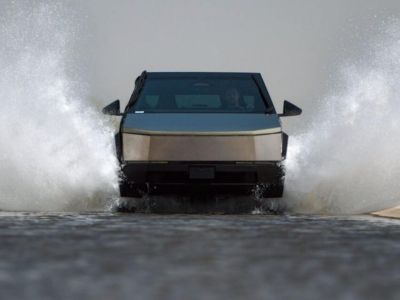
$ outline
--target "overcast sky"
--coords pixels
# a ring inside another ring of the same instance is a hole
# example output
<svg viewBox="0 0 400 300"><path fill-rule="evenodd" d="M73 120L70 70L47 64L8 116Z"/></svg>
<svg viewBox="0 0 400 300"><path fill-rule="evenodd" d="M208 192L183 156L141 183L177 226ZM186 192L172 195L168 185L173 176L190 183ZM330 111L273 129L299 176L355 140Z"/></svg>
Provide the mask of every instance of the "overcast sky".
<svg viewBox="0 0 400 300"><path fill-rule="evenodd" d="M330 76L334 76L338 66L344 61L358 55L367 40L380 33L383 22L400 16L400 0L337 0L333 1L319 0L217 0L209 1L173 0L164 1L158 0L135 1L131 0L87 0L83 1L73 0L65 2L75 10L79 11L84 18L86 42L81 44L82 60L88 71L86 80L90 83L93 97L105 103L117 97L126 102L130 95L135 77L143 70L154 71L249 71L262 73L275 102L280 103L284 98L299 103L305 103L321 96L329 87Z"/></svg>
<svg viewBox="0 0 400 300"><path fill-rule="evenodd" d="M132 92L134 79L142 70L157 71L246 71L262 73L273 99L279 105L284 98L305 106L327 93L334 83L334 79L341 65L348 61L359 59L376 37L383 33L384 23L400 17L400 0L202 0L57 0L71 12L61 17L74 24L76 64L80 66L82 81L89 84L90 97L98 103L104 104L116 98L126 102ZM55 0L0 0L0 15L9 13L15 2L18 9L29 10L41 3L54 3ZM2 26L7 26L11 17L6 17Z"/></svg>

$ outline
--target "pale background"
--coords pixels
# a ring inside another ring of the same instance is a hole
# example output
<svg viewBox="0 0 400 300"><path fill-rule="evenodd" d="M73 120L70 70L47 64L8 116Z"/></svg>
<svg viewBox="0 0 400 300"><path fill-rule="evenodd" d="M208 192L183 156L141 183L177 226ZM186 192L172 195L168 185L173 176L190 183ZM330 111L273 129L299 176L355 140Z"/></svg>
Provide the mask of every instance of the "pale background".
<svg viewBox="0 0 400 300"><path fill-rule="evenodd" d="M80 45L82 62L88 72L85 79L90 85L91 97L102 104L118 98L125 102L129 98L135 77L143 70L154 71L245 71L262 73L275 103L281 110L281 100L288 99L303 106L307 115L307 105L329 92L340 65L349 60L356 59L374 36L379 35L383 24L400 15L400 0L337 0L333 1L319 0L225 0L209 1L175 0L164 1L156 0L137 1L127 0L94 0L66 2L82 15L86 39Z"/></svg>

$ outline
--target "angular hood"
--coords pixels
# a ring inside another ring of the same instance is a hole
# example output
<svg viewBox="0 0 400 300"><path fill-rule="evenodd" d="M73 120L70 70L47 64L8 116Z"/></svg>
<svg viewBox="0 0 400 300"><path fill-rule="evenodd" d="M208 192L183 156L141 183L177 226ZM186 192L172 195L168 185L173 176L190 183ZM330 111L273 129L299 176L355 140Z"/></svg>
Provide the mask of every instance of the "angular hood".
<svg viewBox="0 0 400 300"><path fill-rule="evenodd" d="M277 133L281 132L281 125L278 116L275 114L268 115L264 114L251 114L241 113L235 114L225 113L221 114L217 113L137 113L126 115L122 125L122 132L127 133L131 133L151 135L256 135Z"/></svg>

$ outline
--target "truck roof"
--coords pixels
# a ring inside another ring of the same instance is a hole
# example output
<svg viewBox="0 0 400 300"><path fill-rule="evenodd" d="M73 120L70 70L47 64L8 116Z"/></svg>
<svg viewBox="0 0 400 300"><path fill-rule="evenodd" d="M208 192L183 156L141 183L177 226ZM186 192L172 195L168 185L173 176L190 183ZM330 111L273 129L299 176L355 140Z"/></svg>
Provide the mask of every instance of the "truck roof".
<svg viewBox="0 0 400 300"><path fill-rule="evenodd" d="M255 76L261 76L261 74L259 73L234 72L146 72L147 77L150 78L178 78L185 77L208 78L247 78Z"/></svg>

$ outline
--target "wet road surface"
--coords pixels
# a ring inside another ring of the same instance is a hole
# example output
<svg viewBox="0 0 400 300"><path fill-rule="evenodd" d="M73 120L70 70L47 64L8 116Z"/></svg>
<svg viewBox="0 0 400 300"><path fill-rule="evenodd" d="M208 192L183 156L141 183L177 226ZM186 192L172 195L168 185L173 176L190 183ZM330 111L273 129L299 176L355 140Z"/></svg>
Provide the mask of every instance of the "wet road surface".
<svg viewBox="0 0 400 300"><path fill-rule="evenodd" d="M400 221L365 216L345 217L333 217L290 215L168 215L107 213L75 214L9 213L2 212L0 218L0 299L219 299L400 299Z"/></svg>

